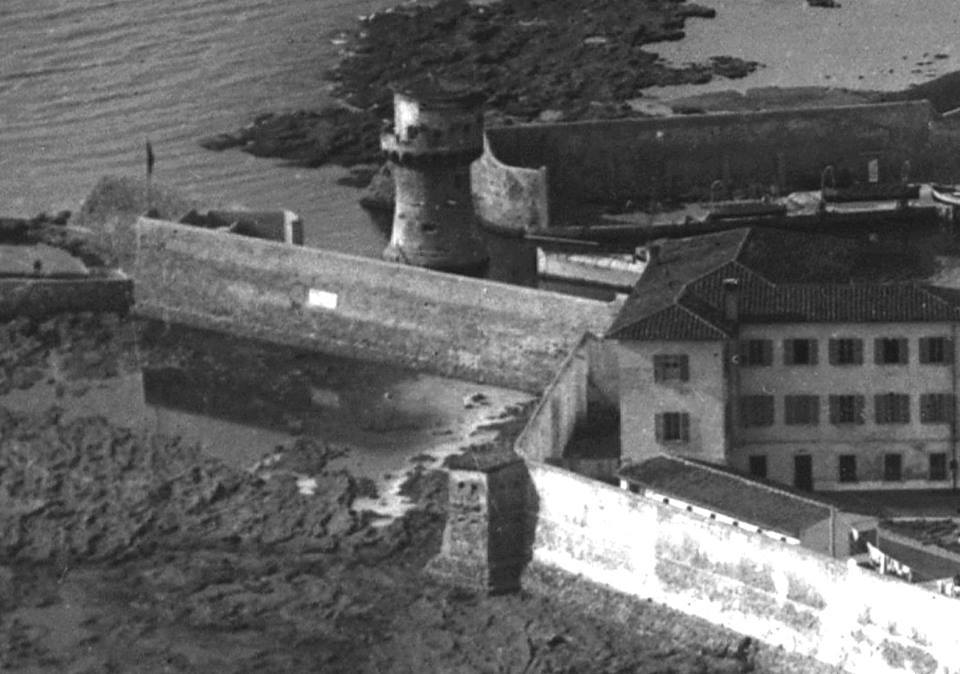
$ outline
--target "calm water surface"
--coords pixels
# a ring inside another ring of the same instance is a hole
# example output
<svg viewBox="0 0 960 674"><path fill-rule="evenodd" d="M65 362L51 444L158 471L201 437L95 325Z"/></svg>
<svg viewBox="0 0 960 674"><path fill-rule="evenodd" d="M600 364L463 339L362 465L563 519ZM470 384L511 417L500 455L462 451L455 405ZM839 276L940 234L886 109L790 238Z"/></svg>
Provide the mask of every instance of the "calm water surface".
<svg viewBox="0 0 960 674"><path fill-rule="evenodd" d="M0 11L0 214L31 215L41 211L76 210L99 177L106 174L143 175L145 140L150 138L157 156L155 179L207 201L258 208L288 207L300 213L308 224L307 243L363 254L379 254L384 236L356 204L357 191L334 182L347 172L337 166L321 170L300 169L230 151L214 153L198 147L199 138L239 127L264 111L319 107L329 102L329 85L322 80L323 71L336 63L339 48L330 41L339 30L353 28L356 17L395 4L388 0L57 0L1 0Z"/></svg>

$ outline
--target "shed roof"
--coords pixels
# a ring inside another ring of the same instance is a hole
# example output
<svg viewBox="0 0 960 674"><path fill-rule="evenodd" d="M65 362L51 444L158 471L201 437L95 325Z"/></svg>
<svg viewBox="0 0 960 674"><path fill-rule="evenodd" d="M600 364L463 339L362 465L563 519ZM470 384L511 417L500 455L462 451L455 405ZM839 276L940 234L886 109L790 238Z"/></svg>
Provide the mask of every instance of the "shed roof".
<svg viewBox="0 0 960 674"><path fill-rule="evenodd" d="M830 517L830 505L794 491L767 483L731 470L677 457L660 456L638 463L629 465L620 471L619 476L628 482L721 514L743 523L748 523L762 529L800 538L805 530Z"/></svg>

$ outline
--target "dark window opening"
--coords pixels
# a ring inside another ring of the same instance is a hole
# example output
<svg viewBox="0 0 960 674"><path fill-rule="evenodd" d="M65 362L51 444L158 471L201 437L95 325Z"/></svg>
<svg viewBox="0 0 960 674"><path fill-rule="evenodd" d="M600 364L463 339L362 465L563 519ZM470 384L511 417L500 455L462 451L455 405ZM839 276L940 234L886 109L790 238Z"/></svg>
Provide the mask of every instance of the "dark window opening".
<svg viewBox="0 0 960 674"><path fill-rule="evenodd" d="M437 232L437 225L433 223L427 222L421 224L421 231L426 234L433 234Z"/></svg>
<svg viewBox="0 0 960 674"><path fill-rule="evenodd" d="M920 417L921 423L928 424L951 423L954 417L955 399L953 395L948 393L928 393L920 395Z"/></svg>
<svg viewBox="0 0 960 674"><path fill-rule="evenodd" d="M656 434L656 439L661 442L689 442L689 414L682 412L667 412L655 416Z"/></svg>
<svg viewBox="0 0 960 674"><path fill-rule="evenodd" d="M898 454L889 453L884 455L884 468L883 481L900 481L902 478L902 456Z"/></svg>
<svg viewBox="0 0 960 674"><path fill-rule="evenodd" d="M901 338L879 338L875 340L875 363L883 365L901 365L908 363L908 340Z"/></svg>
<svg viewBox="0 0 960 674"><path fill-rule="evenodd" d="M838 478L841 483L852 483L857 482L857 468L855 455L839 455L839 471Z"/></svg>
<svg viewBox="0 0 960 674"><path fill-rule="evenodd" d="M859 395L831 395L829 398L830 414L830 424L863 424L865 420L864 417L864 397Z"/></svg>
<svg viewBox="0 0 960 674"><path fill-rule="evenodd" d="M681 381L689 381L689 359L687 355L681 354L675 354L665 355L661 354L654 356L654 378L655 382Z"/></svg>
<svg viewBox="0 0 960 674"><path fill-rule="evenodd" d="M769 395L749 395L741 397L740 401L741 405L740 410L741 422L741 426L745 428L754 427L764 427L773 425L774 421L774 397Z"/></svg>
<svg viewBox="0 0 960 674"><path fill-rule="evenodd" d="M878 394L874 396L875 420L877 424L906 424L910 422L910 406L909 395L903 394L890 393L886 394Z"/></svg>
<svg viewBox="0 0 960 674"><path fill-rule="evenodd" d="M784 341L784 365L816 365L818 361L817 354L817 340L813 339L789 339Z"/></svg>
<svg viewBox="0 0 960 674"><path fill-rule="evenodd" d="M829 360L832 365L860 365L863 361L863 344L862 340L853 338L840 338L836 339L831 339L829 343Z"/></svg>
<svg viewBox="0 0 960 674"><path fill-rule="evenodd" d="M752 339L746 341L743 345L741 356L744 366L770 366L772 363L772 344L771 340L759 339Z"/></svg>
<svg viewBox="0 0 960 674"><path fill-rule="evenodd" d="M813 491L813 476L812 457L809 455L794 455L794 487L804 491Z"/></svg>
<svg viewBox="0 0 960 674"><path fill-rule="evenodd" d="M787 395L785 398L785 423L788 425L818 425L819 421L819 408L820 406L819 397L815 395Z"/></svg>
<svg viewBox="0 0 960 674"><path fill-rule="evenodd" d="M941 481L947 479L947 457L946 453L931 453L929 456L929 479L932 481Z"/></svg>
<svg viewBox="0 0 960 674"><path fill-rule="evenodd" d="M751 455L749 458L749 475L759 478L767 478L767 455Z"/></svg>
<svg viewBox="0 0 960 674"><path fill-rule="evenodd" d="M949 364L953 362L953 341L943 337L928 337L919 339L919 359L921 364Z"/></svg>

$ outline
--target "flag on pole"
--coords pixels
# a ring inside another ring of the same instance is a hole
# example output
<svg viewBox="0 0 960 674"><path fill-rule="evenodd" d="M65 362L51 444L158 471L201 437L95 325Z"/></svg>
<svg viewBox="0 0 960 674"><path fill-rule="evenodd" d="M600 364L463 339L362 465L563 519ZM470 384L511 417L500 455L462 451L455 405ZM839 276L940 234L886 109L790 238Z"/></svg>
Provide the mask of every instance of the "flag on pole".
<svg viewBox="0 0 960 674"><path fill-rule="evenodd" d="M146 143L147 178L152 176L155 161L155 157L153 151L152 146L149 140Z"/></svg>

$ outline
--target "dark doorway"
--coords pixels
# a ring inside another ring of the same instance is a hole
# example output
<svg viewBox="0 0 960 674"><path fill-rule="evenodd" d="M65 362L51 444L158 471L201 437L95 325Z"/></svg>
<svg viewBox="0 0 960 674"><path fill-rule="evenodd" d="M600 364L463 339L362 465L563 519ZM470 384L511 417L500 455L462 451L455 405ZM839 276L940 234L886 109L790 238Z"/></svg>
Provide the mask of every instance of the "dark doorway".
<svg viewBox="0 0 960 674"><path fill-rule="evenodd" d="M801 490L808 491L813 491L812 458L810 455L795 455L794 460L794 487Z"/></svg>

